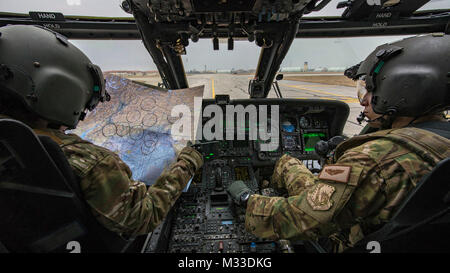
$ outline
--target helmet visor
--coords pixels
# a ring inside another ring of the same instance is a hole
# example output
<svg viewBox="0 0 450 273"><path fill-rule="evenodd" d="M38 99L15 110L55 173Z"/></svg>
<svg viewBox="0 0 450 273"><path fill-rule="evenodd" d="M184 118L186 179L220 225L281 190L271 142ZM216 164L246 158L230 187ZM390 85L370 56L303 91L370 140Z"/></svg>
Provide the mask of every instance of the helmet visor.
<svg viewBox="0 0 450 273"><path fill-rule="evenodd" d="M356 87L357 91L357 96L360 103L362 104L368 92L366 88L366 86L365 75L361 76L359 78L356 82L357 83Z"/></svg>

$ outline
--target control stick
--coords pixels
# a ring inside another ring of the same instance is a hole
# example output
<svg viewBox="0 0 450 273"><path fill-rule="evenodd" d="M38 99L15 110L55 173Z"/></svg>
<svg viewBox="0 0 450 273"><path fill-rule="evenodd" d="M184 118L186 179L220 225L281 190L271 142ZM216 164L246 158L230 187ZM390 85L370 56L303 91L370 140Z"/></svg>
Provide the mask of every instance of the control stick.
<svg viewBox="0 0 450 273"><path fill-rule="evenodd" d="M224 190L222 178L222 171L220 167L216 167L218 168L215 171L215 187L213 191L210 195L211 204L212 206L219 205L227 205L228 203L228 196L226 192Z"/></svg>

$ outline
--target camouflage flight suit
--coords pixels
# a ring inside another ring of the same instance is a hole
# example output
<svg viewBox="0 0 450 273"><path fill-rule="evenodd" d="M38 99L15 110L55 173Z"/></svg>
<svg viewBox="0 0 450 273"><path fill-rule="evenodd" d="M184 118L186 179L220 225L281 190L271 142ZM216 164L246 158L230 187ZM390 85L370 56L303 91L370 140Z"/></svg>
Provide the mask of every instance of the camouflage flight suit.
<svg viewBox="0 0 450 273"><path fill-rule="evenodd" d="M274 188L287 190L289 197L269 197L258 195L252 195L248 202L246 213L246 230L258 236L275 240L282 239L316 240L320 237L329 237L333 245L333 252L340 252L354 245L365 236L377 230L392 217L399 205L425 174L431 171L438 161L450 156L450 140L421 129L411 128L386 130L350 139L338 146L335 156L335 164L325 166L318 176L313 175L298 159L285 155L277 161L271 183ZM426 150L417 140L428 145Z"/></svg>
<svg viewBox="0 0 450 273"><path fill-rule="evenodd" d="M132 180L132 173L129 167L121 160L117 154L109 150L86 141L74 134L65 134L59 131L50 129L40 130L34 129L36 134L49 136L60 145L74 172L80 179L80 186L85 199L92 209L93 214L100 223L110 230L119 234L134 235L146 234L154 230L164 218L196 171L203 165L202 155L193 148L187 147L182 149L174 163L167 168L154 184L147 189L144 183Z"/></svg>

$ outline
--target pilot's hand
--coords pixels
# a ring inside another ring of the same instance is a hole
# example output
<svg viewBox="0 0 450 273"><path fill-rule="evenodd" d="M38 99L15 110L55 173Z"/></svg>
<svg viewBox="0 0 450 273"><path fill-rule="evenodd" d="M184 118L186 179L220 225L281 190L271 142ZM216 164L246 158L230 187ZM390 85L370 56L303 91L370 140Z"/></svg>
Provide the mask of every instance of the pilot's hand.
<svg viewBox="0 0 450 273"><path fill-rule="evenodd" d="M338 145L348 139L348 137L344 136L335 136L333 137L327 141L319 140L315 145L315 149L316 153L320 156L322 161L321 165L327 164L331 164L334 156L335 151Z"/></svg>
<svg viewBox="0 0 450 273"><path fill-rule="evenodd" d="M198 171L203 165L203 158L202 154L192 147L186 146L188 147L184 147L180 152L178 156L178 160L184 160L194 165L195 169L195 171Z"/></svg>
<svg viewBox="0 0 450 273"><path fill-rule="evenodd" d="M190 147L194 149L198 152L203 155L201 147L203 145L201 145L197 143L197 144L190 141L187 141L187 145L185 146Z"/></svg>
<svg viewBox="0 0 450 273"><path fill-rule="evenodd" d="M247 206L247 202L249 198L252 193L251 189L242 181L240 180L236 180L238 181L233 182L227 189L228 194L230 195L234 202L240 206L245 207Z"/></svg>

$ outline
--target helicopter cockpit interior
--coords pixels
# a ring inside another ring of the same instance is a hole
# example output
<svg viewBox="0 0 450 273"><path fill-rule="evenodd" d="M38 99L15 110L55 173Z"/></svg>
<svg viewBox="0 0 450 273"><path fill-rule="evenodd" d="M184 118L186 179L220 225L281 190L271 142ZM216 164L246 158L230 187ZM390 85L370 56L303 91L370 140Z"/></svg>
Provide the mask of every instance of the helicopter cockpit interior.
<svg viewBox="0 0 450 273"><path fill-rule="evenodd" d="M218 0L214 1L192 0L123 0L119 5L131 18L100 18L67 15L50 11L31 11L27 14L0 13L0 26L12 24L41 25L72 39L141 40L157 68L161 81L160 87L167 90L190 88L182 58L192 43L207 39L212 41L212 51L224 46L229 50L234 50L236 41L255 43L260 50L256 71L248 79L248 98L234 98L227 94L227 90L216 90L217 95L202 100L201 112L208 111L208 107L215 106L224 112L241 107L246 114L231 121L223 117L222 123L229 126L220 137L213 139L199 138L195 144L202 153L205 162L201 172L196 174L164 221L150 234L131 240L122 240L94 225L85 225L105 235L92 245L93 251L102 251L156 253L252 253L297 252L327 252L319 243L310 241L275 241L258 238L245 230L245 211L232 201L225 190L233 181L242 180L253 192L269 196L280 194L267 187L276 161L285 153L300 159L314 175L320 172L336 141L344 140L344 131L351 109L345 101L315 98L299 99L283 96L283 89L277 84L283 80L280 69L294 39L334 37L374 37L384 35L410 35L426 33L450 33L450 8L435 10L418 10L430 0L393 1L389 0L372 1L366 0L335 1L327 0L266 0L236 1ZM72 219L62 219L60 225L65 225L65 229L56 229L60 233L51 235L32 234L17 249L8 246L8 239L0 235L6 250L43 252L65 251L67 242L86 235L85 228ZM68 209L77 210L81 205L65 186L51 185L52 195L63 199ZM49 145L43 145L45 141L17 128L18 124L2 122L1 127L41 143L39 149L51 149ZM253 128L263 122L272 130L270 140L260 138L259 134L252 135ZM332 17L310 17L330 5L335 5L342 15ZM5 184L1 190L25 190L28 197L39 190L24 187L20 188ZM18 161L11 165L0 165L20 169L20 159L27 151L18 151ZM75 218L84 223L89 217L80 212ZM201 116L199 126L206 127L210 119ZM226 138L228 129L234 137L241 131L242 137ZM261 117L262 106L267 108L265 119ZM52 166L51 173L67 166ZM1 139L14 142L14 134ZM104 247L104 241L113 242L114 247ZM13 154L1 153L6 162ZM13 237L14 232L10 231L3 233ZM64 171L54 177L66 176ZM41 171L30 176L43 175ZM363 245L360 250L367 251ZM49 152L50 158L55 155Z"/></svg>

